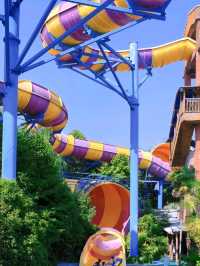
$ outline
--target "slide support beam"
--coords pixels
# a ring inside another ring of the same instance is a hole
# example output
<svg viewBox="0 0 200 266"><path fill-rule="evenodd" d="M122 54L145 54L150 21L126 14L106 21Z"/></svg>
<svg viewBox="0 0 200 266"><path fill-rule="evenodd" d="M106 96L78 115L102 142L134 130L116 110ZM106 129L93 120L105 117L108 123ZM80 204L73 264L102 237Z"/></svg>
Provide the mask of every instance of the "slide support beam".
<svg viewBox="0 0 200 266"><path fill-rule="evenodd" d="M158 194L158 203L157 207L158 209L162 209L163 207L163 190L164 184L163 180L160 180L158 183L159 187Z"/></svg>
<svg viewBox="0 0 200 266"><path fill-rule="evenodd" d="M20 5L15 5L15 8L13 8L11 13L12 1L8 0L4 0L5 10L5 36L4 40L5 44L5 94L3 100L3 130L2 153L2 177L8 179L16 179L16 162L17 140L17 115L18 93L18 74L13 71L17 63L18 58L19 46L19 19Z"/></svg>
<svg viewBox="0 0 200 266"><path fill-rule="evenodd" d="M130 43L130 60L134 67L132 70L132 85L131 94L129 98L130 106L130 143L131 147L130 160L130 237L131 235L130 244L130 256L138 256L138 152L139 130L139 110L138 87L138 52L137 43Z"/></svg>

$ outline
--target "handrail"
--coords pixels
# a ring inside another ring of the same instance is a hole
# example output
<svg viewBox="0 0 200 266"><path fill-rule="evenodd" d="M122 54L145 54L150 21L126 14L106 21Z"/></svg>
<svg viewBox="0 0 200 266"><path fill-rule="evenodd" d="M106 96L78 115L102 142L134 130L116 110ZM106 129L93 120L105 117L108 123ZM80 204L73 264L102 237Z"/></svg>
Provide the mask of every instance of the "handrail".
<svg viewBox="0 0 200 266"><path fill-rule="evenodd" d="M185 101L185 112L188 113L200 113L200 98L186 98Z"/></svg>

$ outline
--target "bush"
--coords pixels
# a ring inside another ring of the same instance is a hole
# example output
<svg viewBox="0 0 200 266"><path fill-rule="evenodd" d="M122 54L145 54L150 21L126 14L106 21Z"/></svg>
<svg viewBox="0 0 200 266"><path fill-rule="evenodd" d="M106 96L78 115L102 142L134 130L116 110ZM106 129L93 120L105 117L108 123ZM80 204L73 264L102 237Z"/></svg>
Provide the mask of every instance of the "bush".
<svg viewBox="0 0 200 266"><path fill-rule="evenodd" d="M162 221L157 218L152 214L147 214L140 218L139 223L139 254L138 258L135 258L129 257L129 251L127 254L127 262L132 263L150 263L154 260L160 259L167 251L167 238L168 237L164 236L163 227L166 226L166 222ZM129 238L128 236L127 243L127 247L129 247Z"/></svg>
<svg viewBox="0 0 200 266"><path fill-rule="evenodd" d="M169 180L172 182L173 190L173 196L179 198L177 197L182 197L192 189L197 183L197 181L195 179L194 170L192 170L186 167L186 166L179 169L175 169L169 176Z"/></svg>
<svg viewBox="0 0 200 266"><path fill-rule="evenodd" d="M185 264L183 265L192 266L199 266L200 264L200 256L199 256L197 248L192 247L189 251L188 255L183 257L182 258Z"/></svg>
<svg viewBox="0 0 200 266"><path fill-rule="evenodd" d="M130 174L129 163L129 159L127 156L123 155L118 155L114 157L110 163L104 163L97 171L97 173L103 175L107 176L111 176L113 182L120 182L125 181L128 185L129 181Z"/></svg>
<svg viewBox="0 0 200 266"><path fill-rule="evenodd" d="M16 182L10 181L0 180L0 232L0 265L5 266L29 265L38 266L48 265L48 250L45 244L45 242L41 239L45 238L48 227L46 220L49 214L45 210L39 214L33 211L34 207L34 203L32 199L25 194L18 186Z"/></svg>
<svg viewBox="0 0 200 266"><path fill-rule="evenodd" d="M2 199L2 207L7 202L7 208L12 210L12 212L7 211L3 212L4 218L1 222L2 229L1 236L1 246L5 246L7 250L7 260L3 257L0 265L8 266L7 261L11 261L13 256L13 244L17 259L15 265L12 260L12 266L19 265L24 266L31 265L54 265L59 261L78 261L82 249L88 237L95 232L95 227L89 223L94 213L86 196L78 193L72 193L64 182L62 175L63 160L54 153L51 146L48 141L48 135L46 132L34 133L28 133L24 130L20 130L18 136L18 167L17 186L14 182L9 183L9 190L2 187L5 195ZM14 216L12 228L6 221L12 220ZM6 201L14 192L13 200ZM16 196L14 187L16 187ZM17 199L15 204L15 197Z"/></svg>

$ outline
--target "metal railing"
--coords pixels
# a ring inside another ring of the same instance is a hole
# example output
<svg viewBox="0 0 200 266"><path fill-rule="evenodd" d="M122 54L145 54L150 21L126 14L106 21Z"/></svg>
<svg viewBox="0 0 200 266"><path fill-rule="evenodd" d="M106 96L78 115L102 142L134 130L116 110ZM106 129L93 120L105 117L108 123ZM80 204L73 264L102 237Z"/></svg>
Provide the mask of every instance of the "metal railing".
<svg viewBox="0 0 200 266"><path fill-rule="evenodd" d="M185 112L190 113L200 113L200 98L186 98L185 101Z"/></svg>

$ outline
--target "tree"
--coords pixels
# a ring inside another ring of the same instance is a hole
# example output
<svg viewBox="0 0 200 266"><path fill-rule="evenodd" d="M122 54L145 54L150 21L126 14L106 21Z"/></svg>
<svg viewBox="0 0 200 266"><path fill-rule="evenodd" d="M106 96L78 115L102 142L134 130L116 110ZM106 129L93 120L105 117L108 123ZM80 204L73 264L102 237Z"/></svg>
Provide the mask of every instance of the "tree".
<svg viewBox="0 0 200 266"><path fill-rule="evenodd" d="M154 214L147 214L140 218L139 223L139 254L138 258L135 258L129 257L129 251L127 251L127 262L130 263L150 263L154 260L160 259L163 256L167 253L167 238L164 234L163 228L167 225L166 221L158 219ZM129 247L129 242L130 240L128 236L127 243Z"/></svg>
<svg viewBox="0 0 200 266"><path fill-rule="evenodd" d="M173 192L174 196L180 197L185 194L195 186L196 182L194 174L194 170L188 168L187 166L180 168L174 170L169 176L169 181L171 181L174 189Z"/></svg>
<svg viewBox="0 0 200 266"><path fill-rule="evenodd" d="M119 182L124 181L127 183L129 183L130 170L129 167L129 159L127 156L123 155L118 155L114 157L111 162L102 164L102 165L99 169L98 167L97 173L101 175L110 176L112 177L112 181L115 182Z"/></svg>
<svg viewBox="0 0 200 266"><path fill-rule="evenodd" d="M95 227L89 223L94 214L94 210L90 206L89 200L86 196L79 193L72 193L64 182L62 175L63 160L53 152L52 148L48 141L48 134L44 131L36 133L20 130L18 134L18 166L17 185L18 189L29 203L28 206L24 203L27 208L27 215L30 213L30 220L26 214L26 208L24 214L17 221L13 219L14 223L12 228L15 235L17 245L16 248L16 256L20 263L12 264L12 266L18 265L54 265L59 261L65 260L70 261L78 261L82 249L88 237L96 231ZM12 236L10 239L9 231L6 239L5 234L1 235L1 245L8 246L8 254L13 254L9 250L12 246ZM27 263L22 261L19 253L24 249L26 253L25 245L29 246L29 242L25 241L32 241L28 252L23 256L30 256L33 260ZM27 217L30 228L34 230L33 234L24 227L26 235L20 234L24 224L23 220ZM18 215L18 209L13 199L7 206L11 205L12 211L12 215ZM36 248L40 249L42 258L44 257L40 264L35 256ZM3 228L6 228L10 213L6 212L2 224ZM13 194L6 189L6 193ZM5 262L3 266L10 265ZM22 241L17 241L18 237ZM3 201L2 206L6 204ZM7 199L10 196L6 195Z"/></svg>
<svg viewBox="0 0 200 266"><path fill-rule="evenodd" d="M10 181L0 180L0 195L1 193L0 202L0 266L35 265L54 265L49 263L48 262L48 250L45 244L45 242L41 240L46 237L46 232L48 229L48 224L46 220L49 214L48 211L44 210L38 216L38 213L34 211L34 203L31 197L27 196L14 181Z"/></svg>
<svg viewBox="0 0 200 266"><path fill-rule="evenodd" d="M73 135L75 139L76 138L82 140L86 140L86 138L84 134L80 131L75 129L76 130L71 131L69 134L69 135Z"/></svg>
<svg viewBox="0 0 200 266"><path fill-rule="evenodd" d="M179 205L183 214L182 222L187 229L187 233L190 238L192 242L191 248L187 257L183 257L184 261L186 261L187 265L196 266L198 261L200 262L200 225L199 227L200 221L200 182L195 179L194 170L189 169L186 167L182 167L184 168L177 169L170 175L170 179L174 188L172 193L176 200L179 200Z"/></svg>

